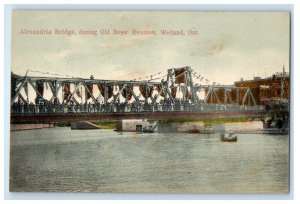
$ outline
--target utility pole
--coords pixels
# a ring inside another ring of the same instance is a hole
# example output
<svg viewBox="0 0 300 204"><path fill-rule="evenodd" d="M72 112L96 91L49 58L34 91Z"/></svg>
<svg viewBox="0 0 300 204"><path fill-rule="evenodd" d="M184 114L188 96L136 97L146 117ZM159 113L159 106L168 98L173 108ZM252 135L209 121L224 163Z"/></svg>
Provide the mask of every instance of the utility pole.
<svg viewBox="0 0 300 204"><path fill-rule="evenodd" d="M284 77L285 71L285 67L283 64L283 70L281 74L281 87L280 98L280 102L283 98L284 90L283 83L284 85Z"/></svg>

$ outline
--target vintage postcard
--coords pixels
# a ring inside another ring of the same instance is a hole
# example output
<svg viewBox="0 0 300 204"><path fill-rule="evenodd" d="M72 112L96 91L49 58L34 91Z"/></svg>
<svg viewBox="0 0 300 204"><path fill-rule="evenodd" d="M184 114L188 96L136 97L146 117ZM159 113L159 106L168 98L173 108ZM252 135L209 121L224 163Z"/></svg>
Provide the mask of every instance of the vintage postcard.
<svg viewBox="0 0 300 204"><path fill-rule="evenodd" d="M289 140L290 114L289 110L290 78L290 12L268 12L132 11L78 11L16 10L12 12L11 55L10 156L9 187L11 192L88 192L234 194L241 193L284 194L289 192Z"/></svg>

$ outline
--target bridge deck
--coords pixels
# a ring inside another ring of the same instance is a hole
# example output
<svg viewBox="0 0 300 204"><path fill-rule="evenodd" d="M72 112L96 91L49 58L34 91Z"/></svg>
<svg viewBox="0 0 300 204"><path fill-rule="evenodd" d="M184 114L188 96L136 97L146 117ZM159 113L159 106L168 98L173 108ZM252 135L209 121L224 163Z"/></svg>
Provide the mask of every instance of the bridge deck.
<svg viewBox="0 0 300 204"><path fill-rule="evenodd" d="M227 118L245 118L262 117L265 113L265 111L259 110L253 111L234 111L236 112L228 111L202 112L150 112L128 113L115 113L85 114L75 114L77 113L69 114L58 114L52 115L48 114L30 115L25 115L11 116L11 122L13 123L28 122L26 123L35 122L64 122L83 121L81 120L88 121L113 120L132 119L139 119L160 120L181 119L185 120L196 119L205 119L212 118L210 119Z"/></svg>

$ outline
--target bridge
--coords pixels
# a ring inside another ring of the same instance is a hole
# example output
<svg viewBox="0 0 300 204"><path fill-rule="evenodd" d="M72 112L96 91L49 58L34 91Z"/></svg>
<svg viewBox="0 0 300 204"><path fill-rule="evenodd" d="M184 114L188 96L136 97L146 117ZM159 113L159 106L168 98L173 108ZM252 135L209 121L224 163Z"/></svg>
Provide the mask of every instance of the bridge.
<svg viewBox="0 0 300 204"><path fill-rule="evenodd" d="M148 76L141 80L141 78L128 81L116 80L110 80L94 79L93 75L89 79L66 77L38 77L27 74L23 76L12 74L11 79L11 123L24 122L57 122L64 121L97 120L138 119L152 119L189 118L194 119L209 118L232 117L258 117L265 113L265 106L257 105L256 100L249 87L237 87L233 85L224 85L208 84L209 81L188 66L184 67L168 69L165 75L161 72Z"/></svg>

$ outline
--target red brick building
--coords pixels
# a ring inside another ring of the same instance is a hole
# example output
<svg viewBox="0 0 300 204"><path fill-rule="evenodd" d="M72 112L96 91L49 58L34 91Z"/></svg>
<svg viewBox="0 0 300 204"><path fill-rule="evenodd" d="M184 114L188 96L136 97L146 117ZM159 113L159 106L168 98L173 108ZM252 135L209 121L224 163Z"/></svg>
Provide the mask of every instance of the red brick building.
<svg viewBox="0 0 300 204"><path fill-rule="evenodd" d="M281 98L289 100L290 88L290 82L289 84L290 79L288 74L284 72L274 74L270 77L266 78L255 77L251 80L243 80L235 82L234 84L236 88L227 89L222 87L220 88L217 86L212 89L214 93L209 95L207 103L225 103L229 104L232 103L241 105L245 104L246 105L254 105L252 98L256 101L256 105L264 105L268 102L273 100L277 100ZM205 90L206 96L209 92L209 89L207 87ZM252 95L251 97L249 93L246 92L249 87ZM245 99L245 94L248 94Z"/></svg>
<svg viewBox="0 0 300 204"><path fill-rule="evenodd" d="M256 101L257 105L265 105L268 101L280 99L281 97L284 99L289 100L290 90L290 79L288 74L284 72L282 73L278 73L274 74L270 77L262 79L260 77L256 77L255 76L253 80L243 80L235 82L235 86L238 87L249 87L251 90L252 94Z"/></svg>

